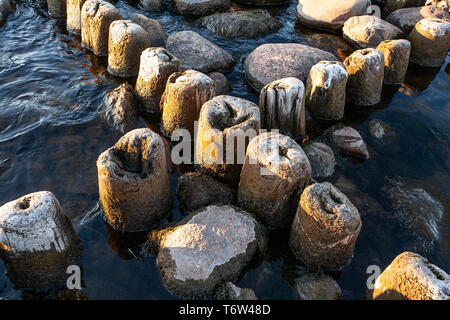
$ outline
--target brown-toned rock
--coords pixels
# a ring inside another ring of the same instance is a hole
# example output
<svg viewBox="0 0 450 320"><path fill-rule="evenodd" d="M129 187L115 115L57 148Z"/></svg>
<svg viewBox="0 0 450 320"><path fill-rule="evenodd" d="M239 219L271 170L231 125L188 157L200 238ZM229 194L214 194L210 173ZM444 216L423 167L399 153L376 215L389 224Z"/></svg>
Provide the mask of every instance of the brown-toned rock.
<svg viewBox="0 0 450 320"><path fill-rule="evenodd" d="M404 252L398 255L376 280L372 298L382 300L450 300L450 276L443 270L432 264L425 258L415 253L409 252Z"/></svg>
<svg viewBox="0 0 450 320"><path fill-rule="evenodd" d="M332 140L334 144L337 148L343 152L355 157L365 159L369 159L369 154L367 150L367 147L361 136L358 131L350 127L344 127L346 128L339 129L332 132Z"/></svg>
<svg viewBox="0 0 450 320"><path fill-rule="evenodd" d="M344 61L344 64L348 73L347 92L347 100L355 105L368 106L376 104L380 102L384 79L384 56L382 52L375 49L369 48L365 49L357 50Z"/></svg>
<svg viewBox="0 0 450 320"><path fill-rule="evenodd" d="M309 73L306 85L306 105L313 118L321 120L339 120L343 118L345 110L346 94L346 87L348 78L348 74L343 64L339 62L331 61L322 61L315 65L314 65Z"/></svg>
<svg viewBox="0 0 450 320"><path fill-rule="evenodd" d="M225 71L230 69L234 66L235 62L231 54L193 31L182 31L170 35L166 44L166 49L180 60L182 70L191 69L205 73L209 73L215 71Z"/></svg>
<svg viewBox="0 0 450 320"><path fill-rule="evenodd" d="M321 272L309 272L300 276L295 282L296 292L300 300L339 300L341 297L341 290L337 282L330 276Z"/></svg>
<svg viewBox="0 0 450 320"><path fill-rule="evenodd" d="M407 40L401 39L403 40L387 40L382 42L376 49L383 53L384 57L384 83L389 84L400 84L404 81L406 73L408 68L411 49L411 43Z"/></svg>
<svg viewBox="0 0 450 320"><path fill-rule="evenodd" d="M100 113L103 119L107 122L108 126L117 130L124 134L138 127L139 116L132 89L133 88L129 85L125 83L105 95L100 109Z"/></svg>
<svg viewBox="0 0 450 320"><path fill-rule="evenodd" d="M140 25L143 29L147 31L150 37L150 47L162 47L165 45L167 38L166 34L160 23L156 20L147 17L141 14L134 14L129 18L134 22Z"/></svg>
<svg viewBox="0 0 450 320"><path fill-rule="evenodd" d="M121 20L122 17L118 9L108 2L101 0L88 0L82 5L81 16L81 36L82 44L89 49L95 54L99 56L108 56L108 50L109 28L111 23L116 20Z"/></svg>
<svg viewBox="0 0 450 320"><path fill-rule="evenodd" d="M107 222L115 229L129 231L148 230L166 216L172 208L172 195L169 181L165 147L161 138L149 129L136 129L126 134L112 147L101 154L97 161L100 201Z"/></svg>
<svg viewBox="0 0 450 320"><path fill-rule="evenodd" d="M0 255L5 262L8 277L14 284L16 288L39 289L44 289L64 284L67 278L66 270L69 265L78 263L80 251L80 241L72 226L71 221L63 213L59 202L53 193L46 191L29 194L5 204L0 209Z"/></svg>
<svg viewBox="0 0 450 320"><path fill-rule="evenodd" d="M383 7L383 16L386 16L392 12L393 12L400 9L412 7L417 7L425 5L426 0L386 0Z"/></svg>
<svg viewBox="0 0 450 320"><path fill-rule="evenodd" d="M55 17L60 18L66 17L66 0L47 0L47 4L48 12L51 16Z"/></svg>
<svg viewBox="0 0 450 320"><path fill-rule="evenodd" d="M445 62L447 54L450 49L450 22L442 19L426 18L419 21L407 39L411 42L411 61L416 64L427 67L441 67Z"/></svg>
<svg viewBox="0 0 450 320"><path fill-rule="evenodd" d="M204 104L201 109L199 120L196 144L196 161L199 165L201 170L217 178L226 182L235 182L239 181L242 165L244 161L247 147L250 140L258 135L260 128L260 114L258 106L251 102L241 98L224 95L215 97Z"/></svg>
<svg viewBox="0 0 450 320"><path fill-rule="evenodd" d="M174 10L180 14L186 16L202 16L218 11L225 10L230 6L231 2L230 0L200 0L202 1L194 0L168 0Z"/></svg>
<svg viewBox="0 0 450 320"><path fill-rule="evenodd" d="M322 183L316 183L307 187L302 193L297 211L292 225L289 243L292 249L298 257L302 259L307 265L332 270L340 269L349 263L352 258L355 244L361 229L362 222L357 208L349 201L347 197L330 183L326 182Z"/></svg>
<svg viewBox="0 0 450 320"><path fill-rule="evenodd" d="M179 60L163 48L148 48L141 52L139 74L137 79L135 88L138 99L145 107L147 112L154 113L160 113L160 101L165 89L168 78L174 73L180 71L180 65Z"/></svg>
<svg viewBox="0 0 450 320"><path fill-rule="evenodd" d="M230 89L230 88L227 77L223 74L219 72L213 72L208 74L209 77L214 80L214 81L216 85L216 95L222 95L227 93Z"/></svg>
<svg viewBox="0 0 450 320"><path fill-rule="evenodd" d="M81 32L81 9L85 1L86 0L67 0L67 21L66 19L67 30L72 33L76 34L80 34Z"/></svg>
<svg viewBox="0 0 450 320"><path fill-rule="evenodd" d="M260 135L250 141L242 170L238 193L238 202L241 207L255 214L258 219L270 229L286 228L290 225L295 212L295 206L302 191L309 182L311 175L311 166L306 155L299 145L292 138L276 133L268 132Z"/></svg>
<svg viewBox="0 0 450 320"><path fill-rule="evenodd" d="M380 120L374 119L369 121L368 126L369 131L371 136L376 139L380 139L386 136L390 136L395 134L394 129L382 121Z"/></svg>
<svg viewBox="0 0 450 320"><path fill-rule="evenodd" d="M278 80L268 84L261 90L259 100L259 106L261 114L261 123L263 128L268 129L277 129L283 134L296 138L301 137L306 135L305 102L305 87L302 81L296 78L291 77Z"/></svg>
<svg viewBox="0 0 450 320"><path fill-rule="evenodd" d="M160 102L162 111L162 130L165 136L170 136L176 129L185 129L189 131L193 137L194 131L194 122L198 119L201 108L203 104L215 96L215 83L211 78L200 72L192 70L174 73L168 79L165 90Z"/></svg>
<svg viewBox="0 0 450 320"><path fill-rule="evenodd" d="M188 172L178 179L177 193L181 209L188 212L192 212L206 206L214 204L224 204L233 205L236 201L236 197L235 192L231 188L208 175L197 172Z"/></svg>
<svg viewBox="0 0 450 320"><path fill-rule="evenodd" d="M334 171L335 163L336 163L334 153L330 147L325 144L318 142L313 142L302 147L307 156L309 160L312 170L312 178L323 177L327 177L332 175Z"/></svg>
<svg viewBox="0 0 450 320"><path fill-rule="evenodd" d="M337 57L330 53L313 47L296 43L275 43L273 44L262 44L249 54L245 62L245 70L247 80L253 88L259 91L266 85L272 82L283 78L294 77L306 82L307 77L312 66L322 60L337 61Z"/></svg>

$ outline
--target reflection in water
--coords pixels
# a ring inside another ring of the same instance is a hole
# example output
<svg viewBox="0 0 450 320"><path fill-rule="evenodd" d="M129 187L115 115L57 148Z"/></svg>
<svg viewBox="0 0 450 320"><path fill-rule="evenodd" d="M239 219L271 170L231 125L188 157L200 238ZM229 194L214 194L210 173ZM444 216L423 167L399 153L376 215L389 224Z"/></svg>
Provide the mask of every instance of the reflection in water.
<svg viewBox="0 0 450 320"><path fill-rule="evenodd" d="M124 232L118 231L114 229L105 221L104 223L108 237L108 244L110 248L120 256L123 260L138 259L139 254L141 250L141 245L145 242L146 238L147 232Z"/></svg>

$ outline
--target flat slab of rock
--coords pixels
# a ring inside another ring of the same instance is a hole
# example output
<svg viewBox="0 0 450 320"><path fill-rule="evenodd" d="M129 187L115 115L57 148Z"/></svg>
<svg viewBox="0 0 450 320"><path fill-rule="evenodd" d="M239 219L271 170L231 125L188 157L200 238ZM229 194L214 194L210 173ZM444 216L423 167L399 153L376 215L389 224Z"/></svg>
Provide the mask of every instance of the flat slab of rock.
<svg viewBox="0 0 450 320"><path fill-rule="evenodd" d="M450 19L450 14L447 12L436 6L423 6L421 7L404 8L395 11L390 14L385 20L398 28L402 30L404 36L407 36L414 28L417 23L421 20L425 18Z"/></svg>
<svg viewBox="0 0 450 320"><path fill-rule="evenodd" d="M166 49L180 60L182 70L193 69L203 73L207 73L215 71L224 71L229 69L234 66L235 62L231 54L216 45L193 31L183 31L170 35L168 39L167 38Z"/></svg>
<svg viewBox="0 0 450 320"><path fill-rule="evenodd" d="M376 48L382 41L394 39L398 37L402 34L401 30L393 25L375 16L364 15L362 16L353 17L346 21L343 28L343 34L344 38L357 48Z"/></svg>
<svg viewBox="0 0 450 320"><path fill-rule="evenodd" d="M229 281L234 281L260 248L264 247L265 238L263 229L257 221L249 214L240 209L229 206L223 206L211 205L185 218L173 228L169 228L160 232L159 241L160 248L157 257L157 262L167 287L175 293L187 297L203 298L213 296L215 288L218 284Z"/></svg>
<svg viewBox="0 0 450 320"><path fill-rule="evenodd" d="M369 155L367 147L360 134L354 129L350 127L344 127L346 128L339 129L332 132L332 139L336 147L343 152L356 157L364 159L369 159Z"/></svg>
<svg viewBox="0 0 450 320"><path fill-rule="evenodd" d="M201 18L200 20L200 24L209 30L226 38L245 38L243 37L253 38L262 35L271 33L276 31L282 27L282 25L277 19L273 17L265 10L251 10L249 11L241 11L221 13Z"/></svg>
<svg viewBox="0 0 450 320"><path fill-rule="evenodd" d="M169 2L172 6L173 10L184 16L201 16L209 14L218 11L227 9L231 5L231 0L169 0Z"/></svg>
<svg viewBox="0 0 450 320"><path fill-rule="evenodd" d="M293 77L300 79L305 83L310 70L315 64L322 60L333 61L337 61L337 57L330 53L310 46L294 43L278 43L274 44L263 44L250 53L245 62L245 67L246 77L249 82L258 92L266 85L276 80L284 78Z"/></svg>
<svg viewBox="0 0 450 320"><path fill-rule="evenodd" d="M344 1L328 0L321 0L319 4L317 0L299 0L297 7L297 17L301 23L312 28L325 29L323 30L337 31L342 28L346 20L352 17L367 14L367 9L370 4L370 1L364 0L348 0Z"/></svg>

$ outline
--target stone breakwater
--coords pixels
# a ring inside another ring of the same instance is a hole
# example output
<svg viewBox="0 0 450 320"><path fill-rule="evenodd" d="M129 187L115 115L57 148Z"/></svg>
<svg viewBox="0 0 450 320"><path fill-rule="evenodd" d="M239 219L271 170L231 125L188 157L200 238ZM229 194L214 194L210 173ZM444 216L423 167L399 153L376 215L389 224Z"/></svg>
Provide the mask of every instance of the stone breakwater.
<svg viewBox="0 0 450 320"><path fill-rule="evenodd" d="M443 66L450 44L450 23L446 16L420 19L408 35L402 35L403 30L380 18L366 15L367 1L346 1L344 5L335 4L313 11L308 1L299 1L297 15L301 24L333 32L342 32L344 39L356 49L343 61L331 53L313 46L295 43L265 43L256 48L244 60L246 81L260 96L259 105L245 99L219 93L227 93L226 74L235 67L238 58L194 31L180 30L167 36L157 21L143 17L126 17L111 3L99 0L83 1L48 1L48 12L55 17L66 17L68 31L81 34L82 44L95 55L108 57L108 73L129 82L108 93L104 100L103 113L107 124L125 134L113 146L100 155L97 162L100 202L105 219L112 228L124 231L150 231L148 245L155 248L156 259L167 288L176 294L186 298L232 297L236 299L255 296L251 289L240 289L233 284L254 258L266 254L269 230L290 230L289 244L294 254L313 272L319 267L323 272L341 270L351 262L363 222L363 215L339 188L328 182L317 183L313 178L332 176L336 159L370 161L369 149L358 131L351 127L329 127L317 141L303 142L308 133L307 117L320 121L340 121L344 116L348 105L363 109L379 103L385 85L402 83L410 62L427 67ZM61 277L46 279L39 267L49 264L60 274L66 265L77 258L78 238L53 194L41 192L25 196L0 207L0 252L8 265L10 278L17 286L41 288L58 283ZM372 298L449 299L449 275L417 254L403 253L397 257L376 281ZM194 135L197 122L199 135L193 156L201 155L202 163L179 179L177 196L187 216L179 222L162 227L174 204L168 176L176 143L168 141L178 129ZM341 297L340 288L331 277L321 273L317 276L305 275L295 282L299 297ZM175 2L174 7L177 12L190 16L203 16L231 6L227 1ZM199 22L213 31L228 37L258 36L234 30L231 22L225 32L214 23L217 13ZM141 111L161 114L160 129L138 128ZM242 138L246 141L243 146L243 163L223 164L224 156L238 152L234 141ZM269 33L280 27L266 13L252 12L249 17L258 21L260 15L275 25L260 32ZM7 1L1 0L0 21L15 8ZM219 155L210 146L231 138L224 153ZM246 131L260 129L280 130L248 137ZM321 286L327 286L331 293L324 295L310 293ZM240 15L222 14L221 21L237 21ZM24 275L31 270L36 274L34 283ZM37 265L23 264L29 254ZM398 281L399 277L409 284L406 290ZM337 12L343 21L335 21L332 14ZM163 47L153 46L155 36ZM205 132L215 132L208 140Z"/></svg>

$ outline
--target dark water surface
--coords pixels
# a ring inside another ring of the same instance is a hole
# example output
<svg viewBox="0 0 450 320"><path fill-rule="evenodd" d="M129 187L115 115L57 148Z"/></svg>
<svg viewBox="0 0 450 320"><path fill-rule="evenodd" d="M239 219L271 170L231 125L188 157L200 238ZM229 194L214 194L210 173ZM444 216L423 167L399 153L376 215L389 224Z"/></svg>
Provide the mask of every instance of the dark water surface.
<svg viewBox="0 0 450 320"><path fill-rule="evenodd" d="M103 96L121 81L107 74L104 61L81 49L79 37L67 34L64 21L49 17L44 8L34 1L24 1L0 29L0 205L29 193L44 190L52 191L60 201L65 213L70 216L83 244L82 261L84 296L94 299L176 299L165 287L153 256L139 254L139 246L144 240L144 234L121 235L105 225L97 210L98 194L96 160L100 153L115 143L120 135L104 125L97 111ZM334 175L327 180L335 184L357 205L363 220L363 225L352 262L340 273L333 274L343 291L343 299L364 299L368 266L376 264L384 269L396 255L406 250L415 250L446 271L450 272L450 217L448 213L450 176L449 130L450 110L450 57L441 69L425 69L411 66L403 87L385 88L383 102L366 109L348 108L343 124L350 125L359 131L367 143L371 158L365 162L344 157L339 160ZM247 55L260 44L271 42L293 42L306 43L311 34L296 25L294 4L270 10L285 26L276 33L256 39L226 40L198 27L195 22L167 13L145 13L161 22L168 35L183 30L194 30L230 52L238 62L227 76L233 89L229 94L258 102L258 96L246 85L243 64ZM263 259L256 259L241 276L236 285L253 288L258 297L264 299L295 299L294 279L306 270L287 247L288 232L271 233L269 251ZM444 216L437 222L438 232L434 237L434 245L424 249L410 230L393 218L392 210L382 191L386 177L393 178L397 176L417 187L422 188L444 205ZM4 264L0 260L0 298L16 299L55 298L50 294L16 290L5 274ZM394 128L398 135L379 141L370 138L367 127L368 121L375 118L382 120ZM144 13L135 3L122 1L114 2L125 18L136 12ZM308 133L312 139L333 123L322 124L308 123ZM169 218L175 221L183 217L176 207ZM180 172L170 176L174 193ZM153 128L152 121L146 123Z"/></svg>

